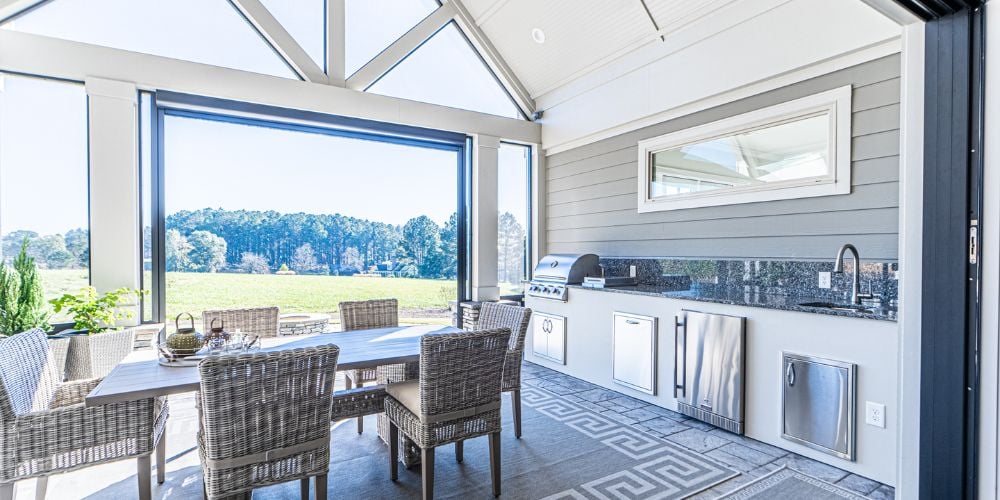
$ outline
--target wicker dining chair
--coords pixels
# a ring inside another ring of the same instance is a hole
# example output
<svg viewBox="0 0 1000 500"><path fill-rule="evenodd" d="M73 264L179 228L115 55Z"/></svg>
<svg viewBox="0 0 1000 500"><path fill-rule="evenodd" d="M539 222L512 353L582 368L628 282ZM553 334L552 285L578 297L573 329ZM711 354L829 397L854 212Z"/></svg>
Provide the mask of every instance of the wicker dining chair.
<svg viewBox="0 0 1000 500"><path fill-rule="evenodd" d="M44 498L48 476L103 463L130 458L137 458L138 499L151 499L151 453L157 452L157 481L162 484L165 478L165 451L164 428L169 413L166 398L151 398L87 407L83 399L101 380L97 379L62 382L44 332L38 328L0 340L0 499L13 499L15 481L37 477L36 498Z"/></svg>
<svg viewBox="0 0 1000 500"><path fill-rule="evenodd" d="M351 331L369 329L398 327L398 302L396 298L359 301L350 301L340 302L338 306L343 331ZM378 382L376 368L345 370L345 383L348 390L353 387L362 388L364 384ZM357 418L357 430L359 434L363 433L363 416ZM402 364L392 370L402 370Z"/></svg>
<svg viewBox="0 0 1000 500"><path fill-rule="evenodd" d="M413 440L421 451L422 485L423 499L433 498L434 467L434 449L454 442L457 462L463 462L463 440L489 435L490 463L493 495L500 496L500 484L501 378L511 330L503 328L492 330L426 335L421 339L419 379L392 384L386 387L385 412L390 421L389 440L390 479L398 480L398 437L399 431Z"/></svg>
<svg viewBox="0 0 1000 500"><path fill-rule="evenodd" d="M203 329L207 331L211 326L212 320L217 319L227 331L234 331L238 329L244 333L251 333L262 337L277 337L279 330L279 307L261 307L259 308L250 308L219 310L210 310L202 312Z"/></svg>
<svg viewBox="0 0 1000 500"><path fill-rule="evenodd" d="M309 499L309 478L315 477L316 499L326 499L330 452L330 426L334 383L339 347L331 344L315 347L232 355L210 356L200 362L198 368L201 377L200 390L197 397L200 428L198 439L199 453L203 472L205 497L212 499L243 495L248 497L254 488L296 480L300 481L302 499Z"/></svg>
<svg viewBox="0 0 1000 500"><path fill-rule="evenodd" d="M479 317L477 328L484 329L508 328L512 332L507 352L505 356L502 380L502 392L511 392L515 437L519 439L522 435L521 416L521 367L524 349L525 339L532 313L531 309L514 305L487 302L482 304Z"/></svg>

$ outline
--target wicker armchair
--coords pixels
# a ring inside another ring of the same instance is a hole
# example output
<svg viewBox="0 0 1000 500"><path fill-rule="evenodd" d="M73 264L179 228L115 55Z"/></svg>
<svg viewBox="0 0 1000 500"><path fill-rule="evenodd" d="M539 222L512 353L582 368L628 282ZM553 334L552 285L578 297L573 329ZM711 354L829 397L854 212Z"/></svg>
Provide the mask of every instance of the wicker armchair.
<svg viewBox="0 0 1000 500"><path fill-rule="evenodd" d="M315 477L316 499L325 499L330 456L330 427L333 391L339 348L333 344L316 347L234 355L211 356L204 359L198 367L201 378L198 406L200 426L198 440L206 497L212 499L249 494L253 488L296 480L301 482L302 499L309 499L309 477Z"/></svg>
<svg viewBox="0 0 1000 500"><path fill-rule="evenodd" d="M84 398L101 380L95 379L63 383L43 331L36 329L0 340L0 498L13 498L15 480L38 477L37 498L44 497L48 476L102 463L129 458L137 458L138 495L140 499L151 499L151 454L156 449L158 483L164 480L165 449L164 428L169 413L165 398L154 398L90 407L84 406Z"/></svg>
<svg viewBox="0 0 1000 500"><path fill-rule="evenodd" d="M390 478L395 481L398 477L398 434L400 430L421 449L422 484L423 499L433 498L434 462L434 448L455 442L457 461L463 461L463 440L488 435L493 494L500 496L500 438L501 424L500 413L501 379L505 357L511 332L504 328L462 333L425 335L421 340L419 379L386 386L385 412L390 421L389 441Z"/></svg>
<svg viewBox="0 0 1000 500"><path fill-rule="evenodd" d="M210 328L212 320L216 319L221 321L227 330L240 330L244 333L250 333L265 337L277 337L279 330L279 307L262 307L260 308L252 308L204 311L202 315L203 327L206 331Z"/></svg>
<svg viewBox="0 0 1000 500"><path fill-rule="evenodd" d="M521 381L521 368L526 334L532 313L531 309L517 306L488 302L482 304L479 317L478 328L485 329L508 328L512 332L507 352L505 358L502 379L502 392L511 392L515 437L521 439L521 401L520 397Z"/></svg>
<svg viewBox="0 0 1000 500"><path fill-rule="evenodd" d="M360 301L350 301L340 302L338 306L342 325L342 331L398 327L398 302L395 298ZM345 371L345 379L346 387L349 391L353 387L361 388L366 383L377 382L378 377L375 368L359 369ZM359 434L363 433L363 415L357 418L357 429ZM402 365L396 365L395 370L403 370Z"/></svg>

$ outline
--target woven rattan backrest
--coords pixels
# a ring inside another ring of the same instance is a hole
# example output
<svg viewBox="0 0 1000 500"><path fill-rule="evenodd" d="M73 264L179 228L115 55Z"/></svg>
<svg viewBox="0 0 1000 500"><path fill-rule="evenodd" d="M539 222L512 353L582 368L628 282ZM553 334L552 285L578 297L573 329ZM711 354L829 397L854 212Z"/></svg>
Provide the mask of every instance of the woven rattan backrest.
<svg viewBox="0 0 1000 500"><path fill-rule="evenodd" d="M61 379L50 351L46 334L40 329L35 329L0 340L0 397L0 418L7 421L15 416L46 409L49 407L58 384Z"/></svg>
<svg viewBox="0 0 1000 500"><path fill-rule="evenodd" d="M482 304L477 327L482 330L504 328L510 329L511 333L509 349L519 351L523 351L526 334L532 312L531 309L514 305L488 302Z"/></svg>
<svg viewBox="0 0 1000 500"><path fill-rule="evenodd" d="M422 414L431 415L454 412L498 402L500 398L502 370L511 330L504 328L499 329L443 334L426 334L421 340L419 388Z"/></svg>
<svg viewBox="0 0 1000 500"><path fill-rule="evenodd" d="M343 331L394 327L398 326L398 299L390 299L380 299L361 301L347 301L338 303Z"/></svg>
<svg viewBox="0 0 1000 500"><path fill-rule="evenodd" d="M265 337L278 337L279 325L279 307L262 307L260 308L251 308L204 311L202 316L203 320L203 327L205 331L210 330L212 319L217 319L223 322L223 326L228 331L234 331L238 329L244 333L250 333Z"/></svg>
<svg viewBox="0 0 1000 500"><path fill-rule="evenodd" d="M248 456L306 443L328 435L331 417L332 395L339 349L335 344L316 347L233 355L211 356L201 361L198 368L201 376L199 409L201 413L204 445L207 458L215 460Z"/></svg>

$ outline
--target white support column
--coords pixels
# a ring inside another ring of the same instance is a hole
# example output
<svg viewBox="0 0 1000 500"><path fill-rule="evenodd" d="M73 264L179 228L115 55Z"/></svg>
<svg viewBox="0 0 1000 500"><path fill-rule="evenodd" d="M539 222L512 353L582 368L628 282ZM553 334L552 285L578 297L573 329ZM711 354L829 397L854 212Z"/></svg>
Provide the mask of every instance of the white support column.
<svg viewBox="0 0 1000 500"><path fill-rule="evenodd" d="M90 199L91 283L101 292L124 287L139 288L140 250L139 219L137 87L129 83L88 77L85 83L88 100ZM138 323L138 315L130 323Z"/></svg>
<svg viewBox="0 0 1000 500"><path fill-rule="evenodd" d="M546 171L545 156L542 150L541 144L535 144L532 148L531 194L530 192L531 213L530 213L532 233L531 258L529 262L530 269L534 269L538 262L547 252L546 187Z"/></svg>
<svg viewBox="0 0 1000 500"><path fill-rule="evenodd" d="M346 25L345 0L326 0L326 71L330 84L342 87L346 85Z"/></svg>
<svg viewBox="0 0 1000 500"><path fill-rule="evenodd" d="M985 499L994 499L1000 497L1000 485L997 480L1000 469L1000 374L1000 94L990 91L999 87L995 84L1000 78L1000 42L995 34L1000 30L1000 13L995 4L985 10L987 30L991 35L986 37L986 79L987 83L985 119L983 197L984 207L981 224L983 273L981 307L982 362L980 375L981 385L979 424L979 455L978 459L979 497Z"/></svg>
<svg viewBox="0 0 1000 500"><path fill-rule="evenodd" d="M487 301L498 299L500 291L497 276L497 239L498 223L497 200L498 164L500 141L496 136L477 135L474 140L473 152L472 197L472 254L471 265L472 300Z"/></svg>
<svg viewBox="0 0 1000 500"><path fill-rule="evenodd" d="M898 360L899 366L899 384L898 411L894 412L897 425L897 460L896 499L919 499L919 444L921 328L923 216L924 58L924 27L922 22L903 27L902 66L901 70L900 199L899 259L900 267L898 332L899 344Z"/></svg>

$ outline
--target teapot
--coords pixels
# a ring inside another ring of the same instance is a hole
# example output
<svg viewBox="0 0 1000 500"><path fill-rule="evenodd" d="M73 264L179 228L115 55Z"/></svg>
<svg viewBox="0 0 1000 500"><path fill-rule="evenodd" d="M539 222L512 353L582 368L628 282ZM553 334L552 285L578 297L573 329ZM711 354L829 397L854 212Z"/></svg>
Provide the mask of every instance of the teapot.
<svg viewBox="0 0 1000 500"><path fill-rule="evenodd" d="M181 358L193 355L199 351L203 346L205 341L204 336L195 330L193 314L187 313L181 313L175 318L176 332L168 336L166 340L166 346L174 356ZM189 322L188 326L182 328L179 323L182 316L187 315Z"/></svg>

